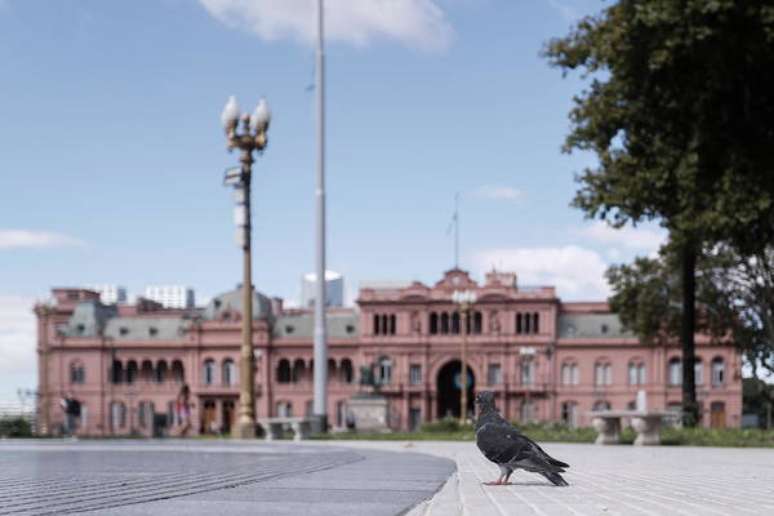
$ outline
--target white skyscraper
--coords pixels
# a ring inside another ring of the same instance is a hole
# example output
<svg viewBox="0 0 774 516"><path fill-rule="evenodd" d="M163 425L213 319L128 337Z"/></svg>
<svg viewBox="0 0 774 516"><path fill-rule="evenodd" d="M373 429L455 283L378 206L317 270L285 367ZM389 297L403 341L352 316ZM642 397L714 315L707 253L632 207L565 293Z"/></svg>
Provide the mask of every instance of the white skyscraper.
<svg viewBox="0 0 774 516"><path fill-rule="evenodd" d="M87 289L98 292L100 295L100 301L104 304L127 303L127 291L126 287L110 284L96 284L86 286Z"/></svg>
<svg viewBox="0 0 774 516"><path fill-rule="evenodd" d="M333 271L327 270L325 274L326 284L326 305L330 307L339 307L343 306L344 296L344 279L342 275ZM301 304L303 308L312 308L315 297L316 273L308 273L303 276L302 281Z"/></svg>
<svg viewBox="0 0 774 516"><path fill-rule="evenodd" d="M145 287L145 298L155 301L161 304L166 308L193 308L195 305L195 297L194 290L190 287L179 285L150 285Z"/></svg>

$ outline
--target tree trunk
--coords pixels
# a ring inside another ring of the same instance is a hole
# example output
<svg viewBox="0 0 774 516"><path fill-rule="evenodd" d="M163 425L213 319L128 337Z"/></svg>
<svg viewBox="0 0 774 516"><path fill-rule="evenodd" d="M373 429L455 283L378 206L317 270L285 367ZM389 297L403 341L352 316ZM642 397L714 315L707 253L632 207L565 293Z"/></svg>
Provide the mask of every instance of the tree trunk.
<svg viewBox="0 0 774 516"><path fill-rule="evenodd" d="M690 241L683 246L682 259L682 284L683 304L681 328L682 356L683 377L682 386L683 425L687 427L697 426L699 415L698 405L696 399L695 374L695 304L696 284L695 280L696 268L696 246Z"/></svg>

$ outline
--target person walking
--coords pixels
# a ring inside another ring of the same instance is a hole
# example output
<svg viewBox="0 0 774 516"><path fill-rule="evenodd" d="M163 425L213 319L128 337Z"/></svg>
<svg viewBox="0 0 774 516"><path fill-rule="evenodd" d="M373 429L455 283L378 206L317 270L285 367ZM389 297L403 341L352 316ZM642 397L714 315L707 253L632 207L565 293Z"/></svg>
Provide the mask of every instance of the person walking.
<svg viewBox="0 0 774 516"><path fill-rule="evenodd" d="M73 397L72 393L68 392L62 399L60 403L65 415L64 430L65 435L74 438L76 434L81 413L81 405L79 401Z"/></svg>

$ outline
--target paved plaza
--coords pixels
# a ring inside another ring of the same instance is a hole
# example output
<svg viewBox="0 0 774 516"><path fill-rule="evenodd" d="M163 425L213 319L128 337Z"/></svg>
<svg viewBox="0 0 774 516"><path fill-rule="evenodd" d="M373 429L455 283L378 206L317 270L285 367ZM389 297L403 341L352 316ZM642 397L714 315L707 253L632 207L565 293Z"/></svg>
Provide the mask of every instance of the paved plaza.
<svg viewBox="0 0 774 516"><path fill-rule="evenodd" d="M420 452L453 459L457 465L457 471L434 498L411 511L409 516L565 515L774 515L774 449L748 449L726 448L603 446L557 443L544 443L543 448L552 456L569 463L572 467L563 476L570 483L570 487L554 487L541 476L521 471L514 473L511 486L484 486L481 482L495 480L498 475L497 467L485 459L472 443L418 441L411 443L381 442L354 442L345 444L360 449L374 448L407 452Z"/></svg>
<svg viewBox="0 0 774 516"><path fill-rule="evenodd" d="M774 449L605 446L546 443L543 447L552 455L572 465L565 477L571 487L557 488L538 475L518 471L512 478L513 485L502 487L481 485L497 477L497 468L482 457L472 442L313 441L302 444L284 443L236 442L219 440L111 441L0 441L0 514L31 514L160 515L178 514L363 515L451 516L456 515L619 515L741 515L774 514Z"/></svg>

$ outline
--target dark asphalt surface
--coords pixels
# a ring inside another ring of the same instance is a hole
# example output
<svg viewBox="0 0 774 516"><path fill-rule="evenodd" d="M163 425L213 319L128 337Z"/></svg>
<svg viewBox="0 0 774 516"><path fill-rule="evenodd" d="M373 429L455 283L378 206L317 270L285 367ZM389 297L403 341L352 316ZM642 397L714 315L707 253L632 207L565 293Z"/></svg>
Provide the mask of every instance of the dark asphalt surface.
<svg viewBox="0 0 774 516"><path fill-rule="evenodd" d="M398 515L432 495L456 468L452 461L420 454L357 450L276 443L213 441L104 441L0 440L0 515L28 515L84 513L106 515L157 515L184 514L188 516L220 514L315 515Z"/></svg>

